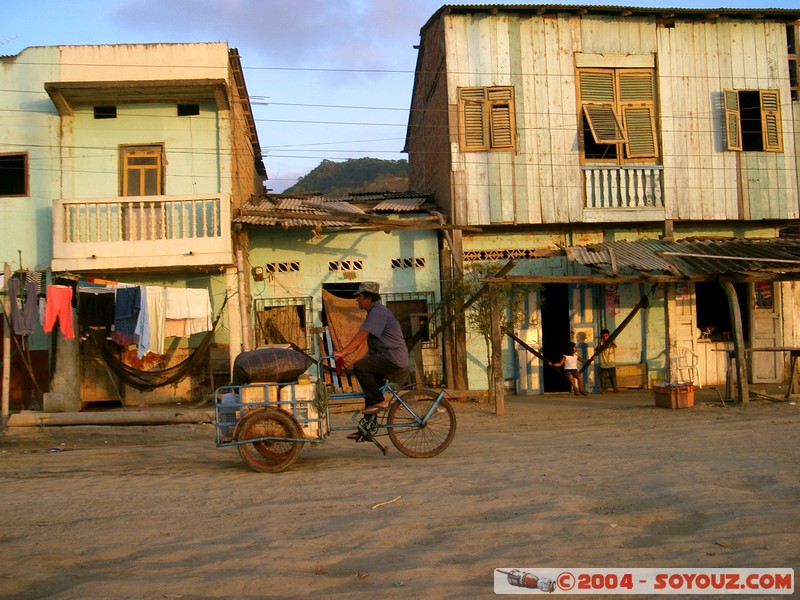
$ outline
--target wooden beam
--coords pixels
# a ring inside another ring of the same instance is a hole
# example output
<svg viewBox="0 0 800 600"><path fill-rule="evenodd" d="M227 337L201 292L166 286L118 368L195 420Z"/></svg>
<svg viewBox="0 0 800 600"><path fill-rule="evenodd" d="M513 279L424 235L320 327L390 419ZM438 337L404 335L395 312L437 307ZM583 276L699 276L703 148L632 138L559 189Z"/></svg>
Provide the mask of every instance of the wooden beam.
<svg viewBox="0 0 800 600"><path fill-rule="evenodd" d="M499 416L503 416L505 412L504 402L505 396L503 377L500 318L500 308L497 301L496 284L488 284L488 298L490 305L490 311L491 365L492 381L489 382L489 389L493 391L495 406L495 413Z"/></svg>
<svg viewBox="0 0 800 600"><path fill-rule="evenodd" d="M0 424L4 428L9 418L10 396L10 376L11 354L11 338L13 334L10 326L10 319L9 319L11 304L10 296L5 291L2 297L3 307L3 312L6 317L4 326L3 345L2 384L1 416L3 421ZM11 278L12 273L10 264L6 262L4 265L4 287Z"/></svg>
<svg viewBox="0 0 800 600"><path fill-rule="evenodd" d="M745 349L742 326L742 321L741 312L735 288L731 282L722 278L719 282L725 291L728 299L728 303L733 325L734 340L734 354L736 366L736 373L738 402L744 404L749 404L749 393L747 368L744 349ZM733 376L729 372L728 377Z"/></svg>

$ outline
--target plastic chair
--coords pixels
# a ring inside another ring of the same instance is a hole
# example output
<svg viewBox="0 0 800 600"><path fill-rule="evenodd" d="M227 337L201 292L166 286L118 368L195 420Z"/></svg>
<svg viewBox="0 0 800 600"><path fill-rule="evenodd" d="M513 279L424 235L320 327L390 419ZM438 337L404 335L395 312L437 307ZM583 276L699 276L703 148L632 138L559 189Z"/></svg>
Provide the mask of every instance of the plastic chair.
<svg viewBox="0 0 800 600"><path fill-rule="evenodd" d="M699 388L702 387L698 367L699 359L698 355L688 348L679 348L677 347L672 349L670 360L672 379L678 378L675 383L691 382Z"/></svg>

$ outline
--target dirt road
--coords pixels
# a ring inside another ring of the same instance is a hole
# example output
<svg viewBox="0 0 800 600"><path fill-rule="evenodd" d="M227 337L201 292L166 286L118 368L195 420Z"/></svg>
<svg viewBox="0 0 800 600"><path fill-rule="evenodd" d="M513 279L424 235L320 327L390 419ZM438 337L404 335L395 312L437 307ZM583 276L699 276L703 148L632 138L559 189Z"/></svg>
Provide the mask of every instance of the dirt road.
<svg viewBox="0 0 800 600"><path fill-rule="evenodd" d="M338 431L323 446L306 446L290 472L260 475L246 468L234 448L215 448L212 425L12 428L0 439L0 595L4 598L51 599L168 598L486 598L493 597L493 570L499 566L527 569L562 567L792 567L800 574L800 404L757 400L746 407L723 407L699 399L695 408L680 410L657 409L646 395L626 394L581 398L562 395L508 399L504 418L474 404L457 404L458 430L451 448L435 459L410 460L391 447L386 458L372 445L351 443Z"/></svg>

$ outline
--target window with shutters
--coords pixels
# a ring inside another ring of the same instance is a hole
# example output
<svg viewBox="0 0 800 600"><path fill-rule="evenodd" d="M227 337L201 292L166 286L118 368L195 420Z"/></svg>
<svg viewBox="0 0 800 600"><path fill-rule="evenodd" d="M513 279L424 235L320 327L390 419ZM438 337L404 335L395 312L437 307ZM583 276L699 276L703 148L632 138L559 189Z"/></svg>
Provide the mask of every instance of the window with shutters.
<svg viewBox="0 0 800 600"><path fill-rule="evenodd" d="M728 150L778 152L783 152L780 103L780 96L778 90L739 90L725 89L724 94L726 141Z"/></svg>
<svg viewBox="0 0 800 600"><path fill-rule="evenodd" d="M582 158L587 162L616 164L649 162L653 164L659 157L656 117L654 74L653 69L578 69L580 135Z"/></svg>
<svg viewBox="0 0 800 600"><path fill-rule="evenodd" d="M459 133L461 151L515 151L515 142L514 93L512 87L468 87L458 89L459 121Z"/></svg>

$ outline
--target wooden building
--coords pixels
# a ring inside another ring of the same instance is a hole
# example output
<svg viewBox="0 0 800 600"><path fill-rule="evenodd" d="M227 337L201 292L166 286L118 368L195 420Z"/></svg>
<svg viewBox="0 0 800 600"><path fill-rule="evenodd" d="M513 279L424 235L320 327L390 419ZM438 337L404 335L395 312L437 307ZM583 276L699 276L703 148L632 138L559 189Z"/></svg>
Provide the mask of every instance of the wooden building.
<svg viewBox="0 0 800 600"><path fill-rule="evenodd" d="M798 10L682 9L546 5L444 5L422 27L406 144L412 189L431 191L452 224L481 227L481 232L454 229L452 247L445 246L441 265L446 279L472 262L518 260L506 281L527 277L544 283L544 289L531 295L524 324L515 334L548 357L558 358L568 340L577 342L584 356L592 353L602 327L614 330L658 278L625 278L619 273L603 276L561 250L539 259L547 251L617 242L746 239L778 240L800 216L797 149L800 138L798 84ZM727 376L714 351L729 348L736 334L720 281L730 279L744 314L743 336L746 346L800 346L797 326L798 287L791 282L761 284L736 269L711 269L700 276L676 275L655 287L648 308L629 321L618 339L617 362L630 368L638 387L676 379L674 356L687 352L699 356L698 383L717 384ZM462 329L454 326L445 342L445 360L451 383L485 388L486 351ZM503 380L514 382L518 393L538 393L563 389L531 354L506 337L502 348ZM787 375L785 358L778 353L751 361L752 381L780 381Z"/></svg>

